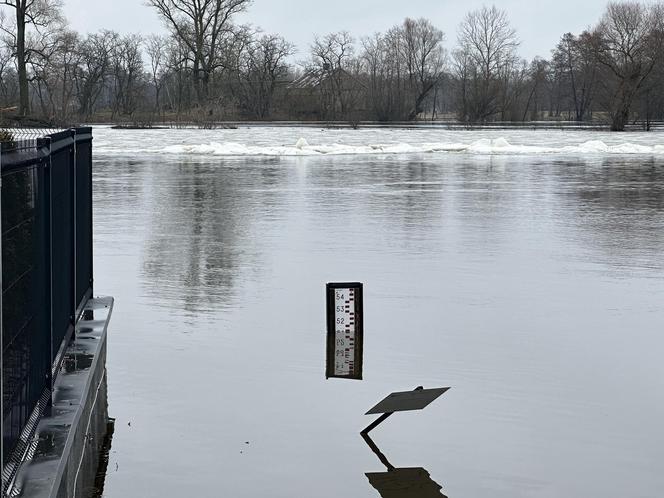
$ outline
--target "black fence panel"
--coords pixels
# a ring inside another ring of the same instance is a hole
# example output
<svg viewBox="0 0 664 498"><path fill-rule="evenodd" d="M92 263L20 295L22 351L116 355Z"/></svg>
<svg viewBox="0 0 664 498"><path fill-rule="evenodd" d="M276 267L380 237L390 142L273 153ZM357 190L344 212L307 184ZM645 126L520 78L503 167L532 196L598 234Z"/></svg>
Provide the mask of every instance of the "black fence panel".
<svg viewBox="0 0 664 498"><path fill-rule="evenodd" d="M2 263L3 335L2 340L3 448L11 448L19 437L27 420L45 390L50 389L51 365L48 294L50 278L47 272L46 248L48 244L47 202L45 176L45 163L43 158L35 157L35 163L25 168L2 172Z"/></svg>
<svg viewBox="0 0 664 498"><path fill-rule="evenodd" d="M92 135L89 127L54 134L27 142L6 142L2 144L0 165L2 176L1 199L2 251L2 388L3 488L11 475L14 461L21 456L26 437L36 426L42 411L48 402L64 349L71 336L77 316L92 292Z"/></svg>
<svg viewBox="0 0 664 498"><path fill-rule="evenodd" d="M93 244L92 231L93 222L91 209L78 209L79 206L92 206L92 128L81 128L76 130L76 170L75 174L76 188L76 207L75 211L76 215L76 282L75 301L78 308L92 295L93 274L92 249Z"/></svg>
<svg viewBox="0 0 664 498"><path fill-rule="evenodd" d="M52 228L51 233L52 313L53 329L52 327L53 359L57 366L62 343L73 327L75 318L75 283L74 194L74 181L75 175L74 166L74 138L70 131L51 136L50 153L51 215Z"/></svg>

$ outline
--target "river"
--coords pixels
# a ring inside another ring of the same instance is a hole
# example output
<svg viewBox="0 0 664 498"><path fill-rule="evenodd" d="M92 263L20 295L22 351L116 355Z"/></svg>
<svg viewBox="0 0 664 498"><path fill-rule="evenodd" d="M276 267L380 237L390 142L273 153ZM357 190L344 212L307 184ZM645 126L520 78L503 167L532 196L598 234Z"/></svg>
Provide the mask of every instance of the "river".
<svg viewBox="0 0 664 498"><path fill-rule="evenodd" d="M379 497L366 474L387 471L358 433L374 419L363 414L389 392L450 385L451 389L423 411L397 413L371 433L376 444L395 468L419 468L450 497L659 497L664 486L664 361L664 138L660 135L538 131L340 130L265 128L130 131L95 128L94 201L95 293L116 297L108 342L109 412L116 420L104 497ZM364 282L364 381L325 379L325 282L349 280ZM439 495L403 492L394 472L390 497Z"/></svg>

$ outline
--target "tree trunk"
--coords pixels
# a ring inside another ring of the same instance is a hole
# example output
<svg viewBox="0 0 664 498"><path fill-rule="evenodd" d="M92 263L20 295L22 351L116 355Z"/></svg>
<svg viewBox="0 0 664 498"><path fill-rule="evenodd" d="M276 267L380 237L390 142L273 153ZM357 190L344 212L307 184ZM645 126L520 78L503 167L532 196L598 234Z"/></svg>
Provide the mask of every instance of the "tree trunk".
<svg viewBox="0 0 664 498"><path fill-rule="evenodd" d="M631 107L637 87L635 86L631 86L630 83L623 81L621 84L621 88L619 93L620 99L612 116L611 131L624 131L629 121Z"/></svg>
<svg viewBox="0 0 664 498"><path fill-rule="evenodd" d="M204 105L205 99L203 93L203 85L201 76L201 72L200 63L197 58L194 60L193 71L193 78L194 86L196 94L197 101L201 109Z"/></svg>
<svg viewBox="0 0 664 498"><path fill-rule="evenodd" d="M25 10L24 1L19 1L16 6L17 35L16 39L17 47L16 59L18 76L19 90L19 104L18 115L25 116L29 114L29 87L27 73L27 67L25 43Z"/></svg>
<svg viewBox="0 0 664 498"><path fill-rule="evenodd" d="M620 132L625 131L625 127L628 122L630 110L629 103L623 101L618 110L614 114L612 118L611 131L615 131Z"/></svg>

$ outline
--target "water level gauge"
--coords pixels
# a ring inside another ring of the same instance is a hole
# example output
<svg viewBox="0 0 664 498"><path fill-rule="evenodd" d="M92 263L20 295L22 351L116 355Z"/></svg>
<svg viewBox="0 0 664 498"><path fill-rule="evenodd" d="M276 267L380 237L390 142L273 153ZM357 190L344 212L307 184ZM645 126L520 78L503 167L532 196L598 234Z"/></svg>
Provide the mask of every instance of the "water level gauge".
<svg viewBox="0 0 664 498"><path fill-rule="evenodd" d="M326 287L327 295L327 358L326 377L354 379L362 379L363 315L363 289L361 283L328 283Z"/></svg>

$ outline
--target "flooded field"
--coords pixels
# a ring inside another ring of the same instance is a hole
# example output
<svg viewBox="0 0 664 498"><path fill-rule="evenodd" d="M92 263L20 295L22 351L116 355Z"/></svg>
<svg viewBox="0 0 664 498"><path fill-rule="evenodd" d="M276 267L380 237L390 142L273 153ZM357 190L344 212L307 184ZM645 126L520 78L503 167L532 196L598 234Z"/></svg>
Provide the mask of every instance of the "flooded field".
<svg viewBox="0 0 664 498"><path fill-rule="evenodd" d="M379 497L530 497L659 497L664 486L664 362L664 139L656 134L613 135L588 132L455 132L380 130L332 131L268 129L231 130L95 131L95 293L115 296L116 302L108 340L109 414L116 418L104 497ZM325 282L346 280L364 282L364 381L325 380ZM452 388L423 411L394 414L370 435L395 471L390 473L358 432L375 418L363 414L389 393L419 386ZM419 483L421 492L406 495L404 483Z"/></svg>

